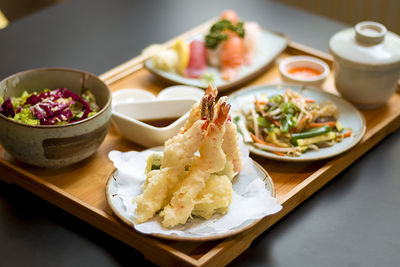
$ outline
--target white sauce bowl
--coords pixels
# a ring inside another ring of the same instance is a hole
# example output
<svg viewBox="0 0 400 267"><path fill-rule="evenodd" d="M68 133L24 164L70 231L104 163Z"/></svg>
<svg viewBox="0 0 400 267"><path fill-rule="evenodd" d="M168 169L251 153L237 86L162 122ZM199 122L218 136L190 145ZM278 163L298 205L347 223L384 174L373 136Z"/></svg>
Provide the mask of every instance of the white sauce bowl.
<svg viewBox="0 0 400 267"><path fill-rule="evenodd" d="M307 85L319 86L323 83L330 72L329 66L323 61L317 58L308 56L292 56L281 61L279 65L279 69L282 76L285 81L287 81ZM289 71L294 68L299 68L301 67L305 67L313 69L321 73L317 76L307 77L300 77L296 75L290 73Z"/></svg>
<svg viewBox="0 0 400 267"><path fill-rule="evenodd" d="M113 124L121 136L145 147L153 147L163 145L165 141L176 135L189 117L189 112L194 103L199 102L204 94L203 90L196 88L184 86L175 86L167 88L160 92L157 97L146 90L134 88L121 89L113 93L112 108L112 120ZM169 119L176 118L178 119L164 127L158 127L148 124L142 121Z"/></svg>

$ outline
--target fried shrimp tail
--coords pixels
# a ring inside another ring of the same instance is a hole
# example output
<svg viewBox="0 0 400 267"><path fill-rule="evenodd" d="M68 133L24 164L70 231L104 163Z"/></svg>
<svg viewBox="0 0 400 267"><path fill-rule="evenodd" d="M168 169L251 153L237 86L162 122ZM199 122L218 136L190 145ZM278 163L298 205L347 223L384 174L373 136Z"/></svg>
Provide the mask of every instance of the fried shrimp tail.
<svg viewBox="0 0 400 267"><path fill-rule="evenodd" d="M185 123L183 128L181 128L180 132L182 133L188 130L197 120L201 119L202 115L202 111L204 107L204 102L207 102L207 97L211 95L215 98L217 97L218 91L216 88L211 85L209 85L206 90L201 102L200 103L198 102L196 103L192 106L188 120Z"/></svg>
<svg viewBox="0 0 400 267"><path fill-rule="evenodd" d="M206 95L213 95L215 99L217 97L218 91L216 87L213 87L210 83L210 86L209 84L205 92Z"/></svg>

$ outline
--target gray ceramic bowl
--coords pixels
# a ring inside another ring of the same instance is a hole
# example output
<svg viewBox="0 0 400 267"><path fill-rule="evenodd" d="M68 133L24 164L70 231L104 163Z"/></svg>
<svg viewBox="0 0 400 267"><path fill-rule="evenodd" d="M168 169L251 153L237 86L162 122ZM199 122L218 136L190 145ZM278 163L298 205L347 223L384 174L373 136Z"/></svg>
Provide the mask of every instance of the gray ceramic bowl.
<svg viewBox="0 0 400 267"><path fill-rule="evenodd" d="M34 69L18 73L6 78L0 82L0 95L5 99L11 96L20 96L24 90L30 92L43 90L45 88L53 89L60 88L67 88L75 94L80 94L83 88L89 88L96 97L97 103L101 109L97 114L81 121L65 125L37 126L33 126L17 122L0 114L0 141L4 148L15 158L25 163L41 167L54 168L59 168L67 166L87 158L96 152L97 149L103 141L108 131L110 125L111 109L111 92L108 86L95 75L80 70L61 68L46 68L42 69Z"/></svg>

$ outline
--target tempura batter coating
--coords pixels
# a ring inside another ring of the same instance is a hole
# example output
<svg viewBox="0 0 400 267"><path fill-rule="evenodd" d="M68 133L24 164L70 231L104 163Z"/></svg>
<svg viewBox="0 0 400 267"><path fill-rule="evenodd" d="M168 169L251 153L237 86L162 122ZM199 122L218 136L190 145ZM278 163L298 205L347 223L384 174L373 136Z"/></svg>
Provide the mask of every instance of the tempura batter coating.
<svg viewBox="0 0 400 267"><path fill-rule="evenodd" d="M224 140L222 146L222 148L227 157L228 160L232 161L234 167L234 171L236 174L239 173L242 168L241 155L238 143L239 136L238 135L235 124L233 124L230 118L229 118L227 122L225 124L225 128L226 130L224 136ZM228 99L228 97L224 96L225 97L221 97L215 105L215 109L219 109L222 103L226 103Z"/></svg>
<svg viewBox="0 0 400 267"><path fill-rule="evenodd" d="M195 152L197 151L206 131L202 128L206 121L197 120L188 131L182 134L179 134L166 142L163 160L160 171L152 176L151 180L147 181L143 193L136 198L135 201L137 203L135 223L141 223L151 218L157 211L161 209L170 189L176 185L179 180L179 178L185 171L185 166L189 165Z"/></svg>
<svg viewBox="0 0 400 267"><path fill-rule="evenodd" d="M223 175L222 176L213 174L207 180L204 188L198 195L195 201L196 203L192 212L192 215L203 217L205 219L209 219L212 215L216 213L225 214L228 210L232 200L232 184L230 180L227 176Z"/></svg>
<svg viewBox="0 0 400 267"><path fill-rule="evenodd" d="M238 143L239 136L238 136L236 128L236 125L230 121L228 121L225 125L225 129L226 129L222 146L222 148L227 157L228 160L232 161L233 165L233 169L236 174L240 172L242 168L241 152L240 151Z"/></svg>
<svg viewBox="0 0 400 267"><path fill-rule="evenodd" d="M225 131L224 125L229 114L229 110L230 106L225 104L221 106L215 121L211 122L208 128L207 133L203 141L200 145L199 150L200 156L194 159L188 175L183 180L179 187L174 193L169 205L164 208L160 215L163 219L162 223L164 227L171 227L180 224L184 224L191 215L193 209L195 204L195 200L200 191L204 188L206 180L211 174L220 171L224 169L226 161L226 156L222 149L223 138Z"/></svg>

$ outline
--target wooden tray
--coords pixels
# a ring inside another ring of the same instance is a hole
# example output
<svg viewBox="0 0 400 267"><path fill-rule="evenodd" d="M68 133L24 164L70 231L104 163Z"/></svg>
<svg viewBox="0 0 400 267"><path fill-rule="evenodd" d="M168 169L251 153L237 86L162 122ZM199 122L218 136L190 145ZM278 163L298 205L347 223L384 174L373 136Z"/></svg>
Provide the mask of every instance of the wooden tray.
<svg viewBox="0 0 400 267"><path fill-rule="evenodd" d="M400 94L395 94L383 108L363 112L367 123L367 131L361 142L354 148L340 156L331 159L314 162L304 163L278 162L255 156L252 157L267 170L274 181L277 199L283 206L283 210L277 214L265 218L253 227L236 236L220 240L205 242L172 242L143 235L136 232L115 217L106 202L105 191L105 183L114 170L112 163L108 158L108 152L112 150L128 151L142 149L137 145L121 138L116 131L112 128L96 154L88 159L71 167L59 170L50 170L33 167L14 161L0 145L0 178L9 183L15 183L87 222L142 252L147 259L161 265L167 265L178 264L191 266L224 265L228 263L249 247L251 243L255 238L280 219L287 214L381 140L400 126ZM101 78L114 90L130 87L144 88L156 94L168 84L159 80L142 67L145 57L139 56L102 75ZM302 54L312 55L323 59L332 67L332 58L326 54L290 41L286 50L279 56L278 61L291 55ZM275 62L268 71L247 85L274 83L281 82L278 67ZM332 73L322 87L327 91L336 93ZM196 33L208 26L209 22L182 35L183 38Z"/></svg>

